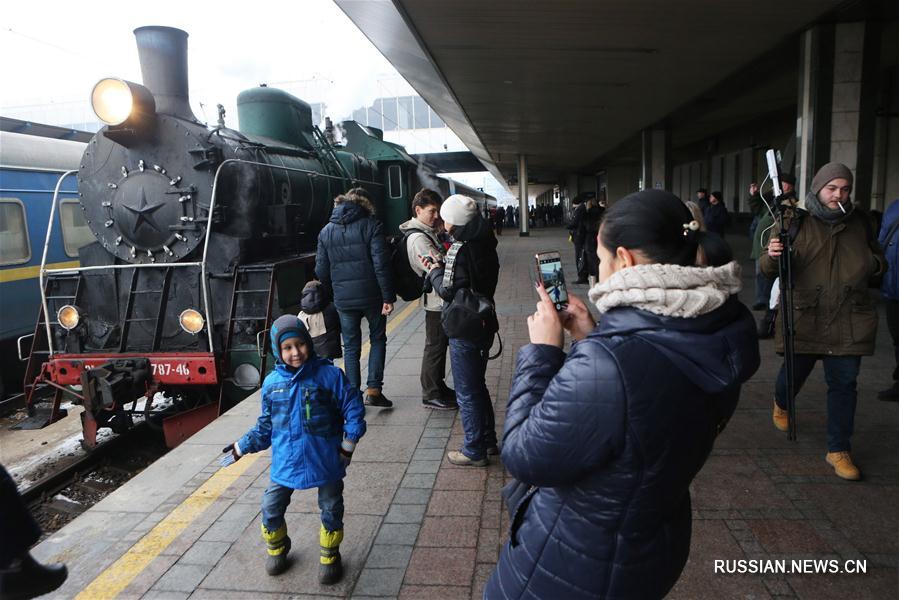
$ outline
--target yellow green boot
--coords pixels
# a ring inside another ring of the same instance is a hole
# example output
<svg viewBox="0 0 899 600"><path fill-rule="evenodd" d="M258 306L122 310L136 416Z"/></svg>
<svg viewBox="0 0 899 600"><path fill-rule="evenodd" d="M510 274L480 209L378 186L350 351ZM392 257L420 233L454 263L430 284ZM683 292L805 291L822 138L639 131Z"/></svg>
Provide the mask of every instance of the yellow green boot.
<svg viewBox="0 0 899 600"><path fill-rule="evenodd" d="M263 523L261 527L262 537L266 544L268 554L265 565L267 573L271 576L278 575L287 569L288 564L286 558L291 546L291 541L287 533L286 523L274 531L268 530Z"/></svg>
<svg viewBox="0 0 899 600"><path fill-rule="evenodd" d="M320 528L320 557L319 580L321 584L328 585L336 583L342 578L343 572L341 559L339 548L343 538L343 530L329 531L322 525Z"/></svg>

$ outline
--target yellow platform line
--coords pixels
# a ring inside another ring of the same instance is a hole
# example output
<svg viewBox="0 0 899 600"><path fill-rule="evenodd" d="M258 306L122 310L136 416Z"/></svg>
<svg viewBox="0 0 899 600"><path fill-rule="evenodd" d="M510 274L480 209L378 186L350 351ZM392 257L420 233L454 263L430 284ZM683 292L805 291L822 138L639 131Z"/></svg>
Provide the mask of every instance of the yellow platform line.
<svg viewBox="0 0 899 600"><path fill-rule="evenodd" d="M76 600L95 600L115 598L163 551L241 475L247 471L259 457L259 455L248 455L232 465L217 472L177 507L115 562L105 570L86 588L76 596Z"/></svg>
<svg viewBox="0 0 899 600"><path fill-rule="evenodd" d="M115 598L163 551L241 475L259 458L258 454L248 455L229 467L218 471L115 562L101 573L93 582L76 596L76 600L98 600ZM411 315L418 306L420 301L410 302L399 314L389 320L386 330L389 334ZM370 349L370 343L366 342L362 349L361 357L365 357Z"/></svg>

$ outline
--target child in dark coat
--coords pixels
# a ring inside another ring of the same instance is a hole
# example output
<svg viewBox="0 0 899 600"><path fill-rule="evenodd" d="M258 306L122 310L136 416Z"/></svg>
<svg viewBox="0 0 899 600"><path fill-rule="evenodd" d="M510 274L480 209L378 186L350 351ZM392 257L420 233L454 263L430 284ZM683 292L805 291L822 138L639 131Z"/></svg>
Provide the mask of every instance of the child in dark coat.
<svg viewBox="0 0 899 600"><path fill-rule="evenodd" d="M337 359L343 357L341 342L341 331L339 315L330 295L328 288L319 281L314 280L307 283L303 289L301 304L302 311L297 315L307 328L312 338L316 354L324 358Z"/></svg>

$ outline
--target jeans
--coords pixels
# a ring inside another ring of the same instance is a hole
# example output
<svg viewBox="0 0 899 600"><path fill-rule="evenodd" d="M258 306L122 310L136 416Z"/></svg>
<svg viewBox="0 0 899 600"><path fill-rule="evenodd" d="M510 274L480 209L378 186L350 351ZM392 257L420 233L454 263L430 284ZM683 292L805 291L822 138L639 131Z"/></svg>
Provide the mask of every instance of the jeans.
<svg viewBox="0 0 899 600"><path fill-rule="evenodd" d="M361 388L360 364L361 344L361 321L364 316L368 322L369 330L370 350L368 360L367 387L374 389L381 390L383 386L383 379L386 351L386 317L380 313L383 308L379 305L362 310L339 310L340 321L344 346L344 369L349 380L356 390Z"/></svg>
<svg viewBox="0 0 899 600"><path fill-rule="evenodd" d="M796 354L794 358L794 394L798 394L807 378L814 368L816 361L820 358L823 364L827 386L827 443L829 452L851 451L850 440L854 426L854 417L857 401L857 382L861 361L861 356L823 356L804 354ZM779 407L787 409L786 374L783 365L776 381L775 398Z"/></svg>
<svg viewBox="0 0 899 600"><path fill-rule="evenodd" d="M894 382L899 382L899 300L885 299L887 324L894 347L895 366L893 371L892 376Z"/></svg>
<svg viewBox="0 0 899 600"><path fill-rule="evenodd" d="M770 299L773 283L773 279L770 279L761 272L760 265L760 260L756 258L755 263L755 292L756 290L755 301L756 304L764 304L766 308L770 306Z"/></svg>
<svg viewBox="0 0 899 600"><path fill-rule="evenodd" d="M464 433L464 442L460 451L471 460L485 459L487 446L497 445L494 410L486 384L485 377L489 347L459 338L449 338L449 344L455 391Z"/></svg>
<svg viewBox="0 0 899 600"><path fill-rule="evenodd" d="M342 495L344 487L343 479L324 484L318 488L318 503L321 514L322 525L329 531L337 531L343 529L344 504ZM262 501L262 523L269 531L276 531L285 523L284 516L294 490L271 481L264 494Z"/></svg>
<svg viewBox="0 0 899 600"><path fill-rule="evenodd" d="M586 280L588 273L588 267L586 259L584 255L585 245L585 240L578 234L573 234L573 238L575 257L575 263L578 280Z"/></svg>
<svg viewBox="0 0 899 600"><path fill-rule="evenodd" d="M425 322L426 327L425 346L422 359L420 379L421 383L423 400L437 399L442 397L443 393L447 386L444 381L446 372L446 357L448 341L441 323L442 311L425 311L426 315Z"/></svg>

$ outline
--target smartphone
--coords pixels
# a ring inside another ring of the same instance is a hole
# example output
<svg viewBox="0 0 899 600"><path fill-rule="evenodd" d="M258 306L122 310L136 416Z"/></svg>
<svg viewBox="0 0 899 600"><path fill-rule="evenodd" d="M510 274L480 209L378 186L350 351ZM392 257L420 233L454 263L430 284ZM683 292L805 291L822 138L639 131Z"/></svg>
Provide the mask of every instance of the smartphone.
<svg viewBox="0 0 899 600"><path fill-rule="evenodd" d="M562 266L560 253L556 251L536 253L537 271L545 289L557 310L561 310L568 305L568 295Z"/></svg>

